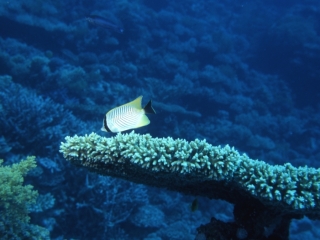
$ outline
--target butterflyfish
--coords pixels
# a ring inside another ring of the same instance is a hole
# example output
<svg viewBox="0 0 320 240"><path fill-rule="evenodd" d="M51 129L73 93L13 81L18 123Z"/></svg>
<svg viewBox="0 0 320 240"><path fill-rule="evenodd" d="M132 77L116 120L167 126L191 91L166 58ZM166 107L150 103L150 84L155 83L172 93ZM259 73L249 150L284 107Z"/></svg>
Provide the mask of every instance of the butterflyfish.
<svg viewBox="0 0 320 240"><path fill-rule="evenodd" d="M103 120L103 124L101 130L108 132L120 132L141 127L148 125L150 121L146 114L155 114L155 110L153 109L151 100L142 108L141 104L142 96L139 97L132 101L123 105L116 107L112 109L106 113Z"/></svg>

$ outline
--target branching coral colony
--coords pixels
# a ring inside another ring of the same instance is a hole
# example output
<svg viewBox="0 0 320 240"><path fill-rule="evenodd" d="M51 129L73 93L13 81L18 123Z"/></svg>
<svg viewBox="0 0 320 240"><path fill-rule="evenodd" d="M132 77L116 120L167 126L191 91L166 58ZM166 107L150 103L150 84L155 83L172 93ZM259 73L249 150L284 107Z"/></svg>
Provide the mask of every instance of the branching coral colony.
<svg viewBox="0 0 320 240"><path fill-rule="evenodd" d="M25 175L32 169L36 167L35 157L28 157L27 159L15 164L11 166L2 166L3 161L0 159L0 233L1 239L50 239L49 232L48 230L37 225L31 224L29 222L30 218L28 214L30 206L35 203L38 195L38 191L34 190L32 185L23 185Z"/></svg>
<svg viewBox="0 0 320 240"><path fill-rule="evenodd" d="M164 188L189 194L217 199L223 199L234 204L234 222L230 223L221 222L213 218L209 224L198 228L198 233L206 235L206 239L236 239L238 232L245 232L250 239L288 239L288 232L291 219L298 219L304 216L314 219L320 219L320 174L319 169L304 167L295 168L290 163L272 166L262 161L250 159L247 155L240 153L228 145L224 147L210 145L205 140L201 141L197 139L190 142L182 139L162 138L152 138L149 134L141 135L132 132L128 134L119 134L114 137L106 138L93 133L83 136L66 137L66 141L61 143L60 150L66 159L79 166L85 167L100 174L122 178L131 181Z"/></svg>

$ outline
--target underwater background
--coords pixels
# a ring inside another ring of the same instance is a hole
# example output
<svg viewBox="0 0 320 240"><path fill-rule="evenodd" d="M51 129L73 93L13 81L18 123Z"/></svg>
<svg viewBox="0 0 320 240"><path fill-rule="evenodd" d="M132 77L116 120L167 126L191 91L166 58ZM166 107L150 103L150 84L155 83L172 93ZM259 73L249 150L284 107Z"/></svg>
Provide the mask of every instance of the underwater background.
<svg viewBox="0 0 320 240"><path fill-rule="evenodd" d="M25 183L33 185L39 194L35 205L29 206L30 223L49 230L51 239L143 239L147 240L184 239L199 239L196 228L211 221L211 216L226 222L233 220L233 205L221 200L213 200L198 197L198 209L189 209L196 197L94 174L68 163L59 152L59 146L66 136L82 135L94 132L107 137L116 135L100 131L104 114L109 110L143 95L143 105L151 98L157 114L149 117L152 124L134 131L141 134L149 133L154 137L182 138L187 140L204 139L213 145L230 145L254 159L262 160L270 164L283 164L288 162L295 166L320 167L320 2L316 0L268 1L259 0L237 1L185 0L173 1L163 0L73 1L9 0L0 2L0 158L8 166L30 156L36 156L37 167L25 177ZM292 221L290 228L290 239L320 239L320 222L304 218Z"/></svg>

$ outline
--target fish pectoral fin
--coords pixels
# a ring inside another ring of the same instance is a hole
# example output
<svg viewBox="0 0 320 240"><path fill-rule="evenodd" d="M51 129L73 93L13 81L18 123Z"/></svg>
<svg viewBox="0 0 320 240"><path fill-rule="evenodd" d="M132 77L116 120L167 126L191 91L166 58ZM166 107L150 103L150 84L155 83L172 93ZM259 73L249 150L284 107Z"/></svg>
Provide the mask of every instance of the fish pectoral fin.
<svg viewBox="0 0 320 240"><path fill-rule="evenodd" d="M149 118L145 115L143 115L141 119L138 123L136 127L136 128L145 126L149 124L150 122Z"/></svg>

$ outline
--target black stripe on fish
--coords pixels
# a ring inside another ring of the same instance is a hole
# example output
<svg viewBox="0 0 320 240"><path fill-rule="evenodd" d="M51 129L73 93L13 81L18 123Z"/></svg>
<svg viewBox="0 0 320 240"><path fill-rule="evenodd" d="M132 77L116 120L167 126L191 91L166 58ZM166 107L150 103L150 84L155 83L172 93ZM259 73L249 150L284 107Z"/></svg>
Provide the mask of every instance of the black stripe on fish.
<svg viewBox="0 0 320 240"><path fill-rule="evenodd" d="M107 125L106 116L105 114L103 122L104 127L107 132L111 132L111 131Z"/></svg>

